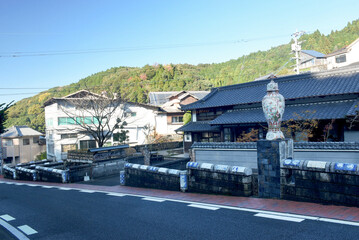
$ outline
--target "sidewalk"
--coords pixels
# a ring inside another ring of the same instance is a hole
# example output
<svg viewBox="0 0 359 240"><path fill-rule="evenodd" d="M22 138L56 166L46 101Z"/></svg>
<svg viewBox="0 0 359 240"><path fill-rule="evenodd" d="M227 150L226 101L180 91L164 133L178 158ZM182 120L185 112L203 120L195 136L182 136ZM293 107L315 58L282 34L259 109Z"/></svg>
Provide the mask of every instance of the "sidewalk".
<svg viewBox="0 0 359 240"><path fill-rule="evenodd" d="M154 189L140 188L131 187L116 185L119 181L119 177L92 181L88 183L80 183L64 184L56 183L36 182L16 181L8 179L4 179L1 175L0 181L18 182L35 184L40 185L54 186L69 187L79 189L114 192L119 193L148 196L161 198L165 198L178 200L221 205L244 208L285 213L304 215L323 218L327 218L350 221L359 222L359 208L355 207L350 207L330 205L326 205L314 203L301 202L273 199L266 199L251 197L240 197L209 194L187 193Z"/></svg>

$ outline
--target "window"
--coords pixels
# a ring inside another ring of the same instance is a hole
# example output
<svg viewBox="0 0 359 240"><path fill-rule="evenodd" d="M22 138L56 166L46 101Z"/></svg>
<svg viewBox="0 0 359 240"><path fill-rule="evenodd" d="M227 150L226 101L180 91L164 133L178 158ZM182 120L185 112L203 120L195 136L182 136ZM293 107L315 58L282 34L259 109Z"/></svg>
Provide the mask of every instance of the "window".
<svg viewBox="0 0 359 240"><path fill-rule="evenodd" d="M11 139L3 139L3 146L5 147L9 146L13 146L13 140Z"/></svg>
<svg viewBox="0 0 359 240"><path fill-rule="evenodd" d="M58 125L74 125L75 123L74 119L69 117L59 117L58 120Z"/></svg>
<svg viewBox="0 0 359 240"><path fill-rule="evenodd" d="M70 150L77 150L77 144L64 144L62 145L61 146L61 152L68 152Z"/></svg>
<svg viewBox="0 0 359 240"><path fill-rule="evenodd" d="M27 139L23 139L23 145L30 145L30 139L26 138Z"/></svg>
<svg viewBox="0 0 359 240"><path fill-rule="evenodd" d="M96 148L96 141L94 140L83 140L81 141L80 142L80 149L85 149Z"/></svg>
<svg viewBox="0 0 359 240"><path fill-rule="evenodd" d="M344 54L342 55L336 56L335 59L336 63L341 63L346 62L346 55Z"/></svg>
<svg viewBox="0 0 359 240"><path fill-rule="evenodd" d="M61 134L61 139L76 138L77 138L77 134L75 133L70 133L68 134Z"/></svg>
<svg viewBox="0 0 359 240"><path fill-rule="evenodd" d="M220 133L207 132L203 132L201 135L201 140L199 141L204 142L219 142L220 140Z"/></svg>
<svg viewBox="0 0 359 240"><path fill-rule="evenodd" d="M192 140L192 138L191 133L185 133L184 137L185 135L185 142L191 142Z"/></svg>
<svg viewBox="0 0 359 240"><path fill-rule="evenodd" d="M33 143L39 143L39 136L35 136L34 138L33 136Z"/></svg>
<svg viewBox="0 0 359 240"><path fill-rule="evenodd" d="M94 122L92 117L76 117L76 123L79 124L93 124Z"/></svg>
<svg viewBox="0 0 359 240"><path fill-rule="evenodd" d="M232 137L231 130L230 128L224 128L224 141L226 142L230 142L232 141Z"/></svg>
<svg viewBox="0 0 359 240"><path fill-rule="evenodd" d="M172 123L183 123L183 117L181 116L176 116L172 117Z"/></svg>
<svg viewBox="0 0 359 240"><path fill-rule="evenodd" d="M135 112L127 112L123 115L126 117L136 117L137 113Z"/></svg>
<svg viewBox="0 0 359 240"><path fill-rule="evenodd" d="M52 118L48 118L46 121L46 125L47 127L52 126L53 126L53 119Z"/></svg>

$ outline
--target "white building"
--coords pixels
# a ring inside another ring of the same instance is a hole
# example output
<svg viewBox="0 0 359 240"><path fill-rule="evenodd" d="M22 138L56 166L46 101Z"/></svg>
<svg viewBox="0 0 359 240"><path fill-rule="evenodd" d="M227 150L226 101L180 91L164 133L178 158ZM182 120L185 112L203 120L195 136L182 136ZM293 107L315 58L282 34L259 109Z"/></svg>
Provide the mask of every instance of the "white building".
<svg viewBox="0 0 359 240"><path fill-rule="evenodd" d="M67 158L67 150L84 149L97 147L94 138L88 134L84 133L83 129L74 122L81 121L87 122L90 124L96 121L94 113L88 112L88 115L84 115L83 111L79 112L75 107L69 106L68 101L73 101L85 99L91 97L100 97L102 96L83 90L77 92L61 98L53 98L44 103L45 113L47 148L47 155L49 159L59 160ZM163 134L167 134L167 117L165 112L159 107L145 104L133 103L127 102L117 108L116 116L120 116L125 115L127 124L123 130L128 131L129 140L125 143L134 144L142 144L146 143L146 137L150 134L152 134L154 130L158 133ZM113 136L112 135L105 145L111 145L118 144L117 133L121 130L115 130ZM117 117L110 120L109 125L114 126ZM75 115L76 121L74 119Z"/></svg>
<svg viewBox="0 0 359 240"><path fill-rule="evenodd" d="M359 38L358 38L348 46L326 55L327 67L328 70L335 68L339 68L342 67L347 66L354 63L359 62Z"/></svg>
<svg viewBox="0 0 359 240"><path fill-rule="evenodd" d="M27 126L12 126L11 128L7 129L5 133L1 134L2 141L2 145L4 149L4 162L7 163L15 164L29 162L35 160L37 156L46 150L44 143L40 138L45 135Z"/></svg>

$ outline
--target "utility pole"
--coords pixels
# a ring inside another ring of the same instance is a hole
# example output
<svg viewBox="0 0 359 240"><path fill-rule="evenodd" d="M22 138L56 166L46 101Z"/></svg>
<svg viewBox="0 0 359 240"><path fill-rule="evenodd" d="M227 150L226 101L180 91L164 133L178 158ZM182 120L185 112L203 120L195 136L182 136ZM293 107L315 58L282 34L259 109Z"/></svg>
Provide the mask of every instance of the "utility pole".
<svg viewBox="0 0 359 240"><path fill-rule="evenodd" d="M292 58L296 60L296 69L295 67L296 74L299 74L299 61L300 59L299 54L301 50L301 45L302 41L298 42L298 38L304 34L306 33L304 31L300 31L300 32L297 31L291 35L294 41L294 42L291 46L292 52L294 52L296 57Z"/></svg>

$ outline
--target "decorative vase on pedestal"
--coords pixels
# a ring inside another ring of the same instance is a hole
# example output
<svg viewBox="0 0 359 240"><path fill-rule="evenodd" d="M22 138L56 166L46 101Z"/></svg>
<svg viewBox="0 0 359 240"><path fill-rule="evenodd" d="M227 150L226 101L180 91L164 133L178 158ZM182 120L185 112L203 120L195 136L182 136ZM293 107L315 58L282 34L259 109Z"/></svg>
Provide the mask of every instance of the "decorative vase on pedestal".
<svg viewBox="0 0 359 240"><path fill-rule="evenodd" d="M267 86L267 95L263 98L262 102L262 106L268 125L268 131L266 137L267 140L284 139L284 136L280 128L281 126L281 122L285 107L285 101L283 96L279 92L278 88L278 84L272 80Z"/></svg>

